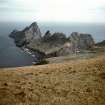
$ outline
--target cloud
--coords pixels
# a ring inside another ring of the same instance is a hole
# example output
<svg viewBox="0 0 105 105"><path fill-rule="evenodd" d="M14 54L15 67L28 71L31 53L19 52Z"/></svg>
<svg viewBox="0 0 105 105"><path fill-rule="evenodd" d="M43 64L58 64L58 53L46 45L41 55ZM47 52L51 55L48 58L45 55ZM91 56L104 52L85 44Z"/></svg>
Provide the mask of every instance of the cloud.
<svg viewBox="0 0 105 105"><path fill-rule="evenodd" d="M40 21L77 21L88 22L101 21L105 21L105 19L102 17L105 17L105 0L26 0L0 0L0 16L5 19L6 19L6 16L8 13L8 17L7 19L10 18L11 20L11 17L18 20L18 19L24 20L22 19L30 20L35 19L35 17Z"/></svg>
<svg viewBox="0 0 105 105"><path fill-rule="evenodd" d="M27 0L27 3L26 0L5 0L5 1L2 1L0 0L0 21L4 20L4 21L17 21L18 20L18 21L21 20L21 21L24 20L25 21L25 20L30 20L31 21L32 19L37 19L35 18L36 16L35 15L37 13L37 8L36 8L37 7L36 4L33 3L33 1L35 1L35 0L32 1L32 0ZM36 7L33 6L36 6ZM32 17L30 18L30 17ZM31 19L31 18L33 18ZM30 1L31 1L31 2Z"/></svg>
<svg viewBox="0 0 105 105"><path fill-rule="evenodd" d="M1 0L0 1L0 11L3 11L1 10L6 11L10 11L23 12L28 11L26 12L30 11L31 12L36 10L37 9L33 6L37 6L33 3L33 0L26 0L28 1L24 0L10 0L12 1L8 0L3 0L5 1ZM30 3L30 1L31 1L31 2Z"/></svg>

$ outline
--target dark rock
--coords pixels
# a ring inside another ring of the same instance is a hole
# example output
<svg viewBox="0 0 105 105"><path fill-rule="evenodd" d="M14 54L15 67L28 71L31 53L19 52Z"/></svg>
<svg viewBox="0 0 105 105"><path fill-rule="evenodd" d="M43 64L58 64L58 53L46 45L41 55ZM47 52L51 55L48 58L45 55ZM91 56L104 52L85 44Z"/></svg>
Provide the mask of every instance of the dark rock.
<svg viewBox="0 0 105 105"><path fill-rule="evenodd" d="M19 31L17 30L13 30L9 36L9 37L13 38L17 37L14 35Z"/></svg>
<svg viewBox="0 0 105 105"><path fill-rule="evenodd" d="M26 42L26 40L25 33L21 31L17 31L15 30L12 32L11 33L9 36L14 39L15 44L19 47L23 46Z"/></svg>
<svg viewBox="0 0 105 105"><path fill-rule="evenodd" d="M98 46L105 46L105 40L101 41L103 42L99 42L94 45Z"/></svg>
<svg viewBox="0 0 105 105"><path fill-rule="evenodd" d="M57 33L59 32L55 33L49 38L49 42L50 41L58 43L63 43L67 41L66 35L63 33Z"/></svg>

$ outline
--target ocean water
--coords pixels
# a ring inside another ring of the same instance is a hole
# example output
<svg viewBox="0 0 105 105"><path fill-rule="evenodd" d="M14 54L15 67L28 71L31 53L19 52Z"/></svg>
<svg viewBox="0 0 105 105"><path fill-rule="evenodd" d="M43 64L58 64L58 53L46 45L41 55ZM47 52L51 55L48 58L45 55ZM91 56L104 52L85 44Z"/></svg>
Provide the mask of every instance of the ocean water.
<svg viewBox="0 0 105 105"><path fill-rule="evenodd" d="M14 23L15 24L11 23L1 23L0 26L0 68L5 67L16 67L25 66L32 65L32 62L34 62L34 58L30 55L26 53L17 47L16 47L12 38L11 40L8 36L13 29L16 28L18 29L22 27L23 28L20 24L18 25Z"/></svg>
<svg viewBox="0 0 105 105"><path fill-rule="evenodd" d="M73 32L88 33L92 35L96 43L101 41L104 40L105 40L105 23L39 23L39 25L43 34L44 32L45 34L46 30L51 30L52 33L57 32L62 32L66 34L68 36L70 36L72 32Z"/></svg>
<svg viewBox="0 0 105 105"><path fill-rule="evenodd" d="M13 29L16 29L21 30L25 28L25 27L30 25L32 23L30 22L1 22L0 25L0 67L14 67L21 66L32 65L32 63L34 60L34 58L28 54L22 51L20 50L22 49L17 48L14 43L13 40L8 37L8 36ZM66 34L67 36L71 36L69 35L73 32L75 32L88 33L92 35L96 43L97 42L101 42L99 41L105 40L105 24L97 24L93 23L95 24L79 23L43 23L39 22L38 24L41 30L43 36L44 34L48 29L49 31L50 29L51 33L58 32L62 32Z"/></svg>

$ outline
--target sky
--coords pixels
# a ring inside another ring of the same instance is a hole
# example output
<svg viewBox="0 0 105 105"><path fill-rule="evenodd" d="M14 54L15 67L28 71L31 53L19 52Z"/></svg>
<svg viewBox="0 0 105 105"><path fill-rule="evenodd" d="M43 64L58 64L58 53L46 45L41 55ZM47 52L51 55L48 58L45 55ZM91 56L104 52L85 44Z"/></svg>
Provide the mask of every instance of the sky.
<svg viewBox="0 0 105 105"><path fill-rule="evenodd" d="M105 0L0 0L0 21L34 21L51 22L91 22L105 22Z"/></svg>

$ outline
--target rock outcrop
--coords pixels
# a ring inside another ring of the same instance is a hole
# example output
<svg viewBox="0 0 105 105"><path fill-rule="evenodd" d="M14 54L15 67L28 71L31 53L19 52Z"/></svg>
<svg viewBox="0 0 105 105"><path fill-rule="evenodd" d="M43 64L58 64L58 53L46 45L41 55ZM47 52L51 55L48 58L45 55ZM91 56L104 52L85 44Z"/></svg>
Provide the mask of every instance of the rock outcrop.
<svg viewBox="0 0 105 105"><path fill-rule="evenodd" d="M68 42L66 43L61 47L55 51L53 52L48 53L47 56L48 58L51 57L66 56L67 55L73 54L72 44Z"/></svg>
<svg viewBox="0 0 105 105"><path fill-rule="evenodd" d="M59 56L63 56L76 53L80 53L84 51L82 50L88 50L93 47L94 47L95 43L91 35L90 34L86 34L75 32L73 32L63 45L64 46L58 47L60 48L53 52L49 53L48 52L48 57L52 56L55 57Z"/></svg>
<svg viewBox="0 0 105 105"><path fill-rule="evenodd" d="M14 39L17 46L22 47L24 45L31 43L32 40L41 40L41 32L36 22L32 23L28 28L27 26L24 30L20 31L15 30L12 32L11 33L9 36Z"/></svg>
<svg viewBox="0 0 105 105"><path fill-rule="evenodd" d="M40 42L34 41L29 44L28 47L40 50L41 51L46 53L50 53L59 49L67 42L68 38L66 38L66 35L62 33L57 33L51 34L50 31L47 31L44 36L43 36L41 41Z"/></svg>
<svg viewBox="0 0 105 105"><path fill-rule="evenodd" d="M57 56L63 56L71 54L75 53L74 52L72 43L68 42L66 43L65 43L63 47L59 49L56 53Z"/></svg>
<svg viewBox="0 0 105 105"><path fill-rule="evenodd" d="M48 30L43 37L43 41L48 41L51 36L51 34L49 30Z"/></svg>
<svg viewBox="0 0 105 105"><path fill-rule="evenodd" d="M66 55L78 52L80 52L80 50L86 50L93 47L95 43L91 35L90 34L86 34L82 33L74 32L70 35L71 36L67 38L65 34L63 33L61 33L57 32L53 34L48 30L42 38L41 33L41 32L36 22L32 23L29 27L26 27L23 31L19 31L15 30L10 34L10 37L14 38L16 45L20 47L24 46L30 49L32 49L36 51L36 50L44 53L48 56L46 57L59 56Z"/></svg>
<svg viewBox="0 0 105 105"><path fill-rule="evenodd" d="M72 44L74 49L88 49L94 46L95 43L91 35L89 34L83 33L73 32L69 38L69 39Z"/></svg>

